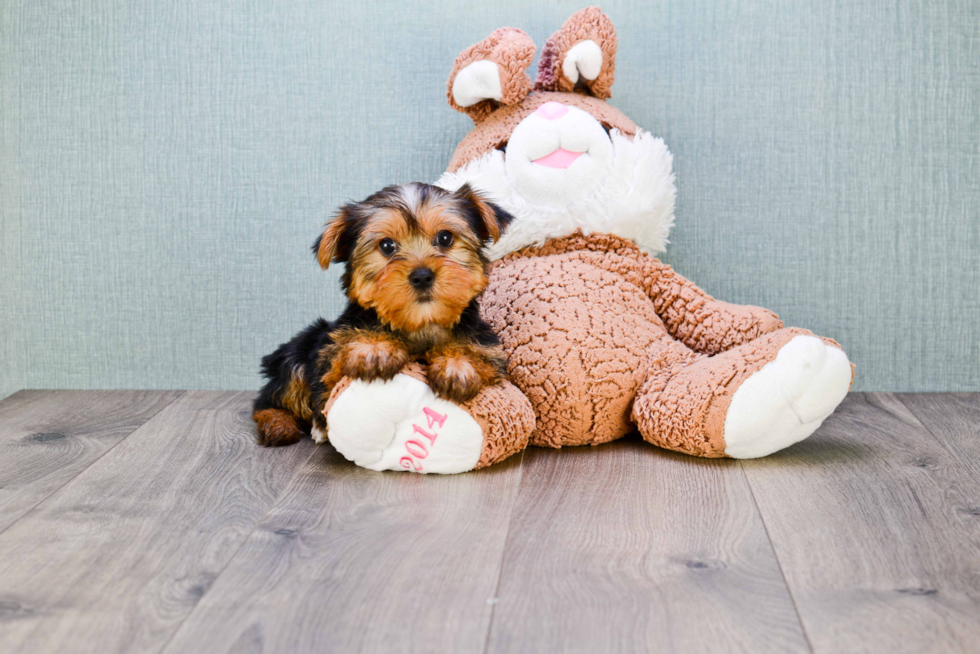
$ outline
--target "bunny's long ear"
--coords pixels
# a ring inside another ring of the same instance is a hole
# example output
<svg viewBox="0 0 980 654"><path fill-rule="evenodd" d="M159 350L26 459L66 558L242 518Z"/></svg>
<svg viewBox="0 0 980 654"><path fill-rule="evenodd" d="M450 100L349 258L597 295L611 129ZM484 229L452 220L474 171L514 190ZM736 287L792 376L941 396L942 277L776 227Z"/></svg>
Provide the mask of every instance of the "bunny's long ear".
<svg viewBox="0 0 980 654"><path fill-rule="evenodd" d="M570 92L577 91L587 93L599 99L608 99L611 95L615 69L615 58L618 40L611 20L597 7L589 7L574 13L547 41L542 51L534 90Z"/></svg>
<svg viewBox="0 0 980 654"><path fill-rule="evenodd" d="M468 115L476 122L483 120L501 104L507 105L520 103L532 89L532 84L526 70L534 59L535 47L530 37L521 30L513 28L502 28L495 31L487 38L463 51L456 59L448 83L447 97L451 107Z"/></svg>

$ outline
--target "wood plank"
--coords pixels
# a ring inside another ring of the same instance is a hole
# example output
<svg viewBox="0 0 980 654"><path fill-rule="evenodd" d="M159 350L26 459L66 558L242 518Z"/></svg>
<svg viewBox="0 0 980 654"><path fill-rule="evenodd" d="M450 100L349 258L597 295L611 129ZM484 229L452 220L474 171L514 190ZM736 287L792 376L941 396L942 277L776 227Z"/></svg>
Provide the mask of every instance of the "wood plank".
<svg viewBox="0 0 980 654"><path fill-rule="evenodd" d="M179 391L21 391L0 402L0 533L40 502L77 475L178 397Z"/></svg>
<svg viewBox="0 0 980 654"><path fill-rule="evenodd" d="M489 641L488 652L777 651L808 651L804 635L738 462L698 459L658 449L639 441L622 441L597 448L567 448L561 451L533 450L526 453L520 494L510 530Z"/></svg>
<svg viewBox="0 0 980 654"><path fill-rule="evenodd" d="M926 429L964 465L969 467L975 475L980 475L980 393L910 393L897 396ZM956 510L961 513L974 516L980 527L980 497L974 496L964 504L959 505Z"/></svg>
<svg viewBox="0 0 980 654"><path fill-rule="evenodd" d="M395 472L378 473L354 467L325 445L307 462L284 495L187 620L166 651L174 653L199 652L400 652L414 651L483 652L500 562L520 477L520 455L489 469L453 476L421 476Z"/></svg>
<svg viewBox="0 0 980 654"><path fill-rule="evenodd" d="M154 652L164 645L252 531L313 448L310 440L282 450L256 447L249 415L250 393L188 392L172 403L0 536L0 652Z"/></svg>
<svg viewBox="0 0 980 654"><path fill-rule="evenodd" d="M793 448L765 459L742 462L811 644L816 652L940 652L977 651L980 635L980 520L962 507L980 506L980 484L970 466L933 438L896 396L889 394L851 394L815 435Z"/></svg>

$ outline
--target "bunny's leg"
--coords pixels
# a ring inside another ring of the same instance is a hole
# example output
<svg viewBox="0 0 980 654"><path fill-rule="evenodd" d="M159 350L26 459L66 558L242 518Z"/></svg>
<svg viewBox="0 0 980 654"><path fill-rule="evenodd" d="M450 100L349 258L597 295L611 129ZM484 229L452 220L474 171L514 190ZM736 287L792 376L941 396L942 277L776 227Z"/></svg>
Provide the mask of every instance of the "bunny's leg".
<svg viewBox="0 0 980 654"><path fill-rule="evenodd" d="M328 440L346 459L368 469L450 474L481 468L502 460L526 447L535 419L530 403L519 389L505 381L486 387L472 400L458 404L436 397L426 381L425 368L419 364L411 364L389 381L362 382L343 378L333 390L324 410L328 430L319 440Z"/></svg>
<svg viewBox="0 0 980 654"><path fill-rule="evenodd" d="M634 403L632 416L645 440L664 448L704 457L756 458L770 454L802 440L814 432L844 398L851 384L852 368L846 356L835 342L815 336L806 329L788 328L775 331L711 357L696 354L677 342L653 355L647 378Z"/></svg>

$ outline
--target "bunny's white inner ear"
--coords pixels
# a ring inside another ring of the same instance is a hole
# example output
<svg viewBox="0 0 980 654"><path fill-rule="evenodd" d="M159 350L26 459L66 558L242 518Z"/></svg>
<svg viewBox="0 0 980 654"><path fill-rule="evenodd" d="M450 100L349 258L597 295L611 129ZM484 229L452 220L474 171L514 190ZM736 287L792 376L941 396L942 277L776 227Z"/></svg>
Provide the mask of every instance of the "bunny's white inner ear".
<svg viewBox="0 0 980 654"><path fill-rule="evenodd" d="M470 64L458 72L453 82L452 89L453 98L460 107L470 107L484 100L491 99L499 101L502 96L502 89L499 70L496 63L489 60L481 60Z"/></svg>
<svg viewBox="0 0 980 654"><path fill-rule="evenodd" d="M596 79L600 73L603 61L602 51L597 43L592 40L585 40L574 45L567 53L562 63L562 70L566 78L575 84L579 79L579 75L590 81Z"/></svg>

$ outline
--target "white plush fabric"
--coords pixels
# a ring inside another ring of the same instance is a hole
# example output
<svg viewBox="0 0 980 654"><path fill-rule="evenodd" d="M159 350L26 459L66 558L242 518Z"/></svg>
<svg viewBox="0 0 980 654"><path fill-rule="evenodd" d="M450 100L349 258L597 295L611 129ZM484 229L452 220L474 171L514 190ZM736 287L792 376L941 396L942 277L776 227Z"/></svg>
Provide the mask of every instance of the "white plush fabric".
<svg viewBox="0 0 980 654"><path fill-rule="evenodd" d="M578 82L580 73L587 80L595 80L601 71L602 61L602 52L599 46L592 40L585 40L576 44L567 52L562 64L562 70L565 76L573 83Z"/></svg>
<svg viewBox="0 0 980 654"><path fill-rule="evenodd" d="M403 373L388 382L371 382L355 381L340 395L327 414L328 431L330 443L346 458L359 466L378 471L386 470L449 474L472 470L478 462L483 446L482 429L470 415L453 403L437 398L426 383Z"/></svg>
<svg viewBox="0 0 980 654"><path fill-rule="evenodd" d="M527 246L543 244L548 239L566 236L580 229L585 233L611 233L633 240L644 249L653 252L664 252L674 220L675 188L671 154L663 141L641 130L632 140L615 130L608 136L599 123L585 112L570 106L568 114L557 120L549 121L535 114L524 119L514 132L505 152L495 151L467 164L456 172L443 174L435 184L452 191L467 182L487 195L515 217L501 238L488 252L495 259ZM586 153L564 170L535 165L532 160L548 154L548 147Z"/></svg>
<svg viewBox="0 0 980 654"><path fill-rule="evenodd" d="M498 67L494 62L487 60L479 60L465 67L455 77L452 88L453 97L456 103L463 107L468 107L487 99L501 100L502 94L502 87Z"/></svg>
<svg viewBox="0 0 980 654"><path fill-rule="evenodd" d="M734 458L756 458L766 456L802 440L812 434L842 401L849 388L851 380L851 366L844 352L814 336L801 335L794 338L781 348L774 359L744 381L735 392L727 412L724 431L726 454Z"/></svg>
<svg viewBox="0 0 980 654"><path fill-rule="evenodd" d="M557 103L548 103L522 121L511 134L505 154L505 165L508 177L515 190L526 203L536 206L568 206L591 195L602 183L612 169L613 159L613 144L599 122L586 112L571 106L556 119L550 118L549 108L563 109L564 105ZM582 154L567 168L556 168L540 165L535 162L559 150Z"/></svg>

